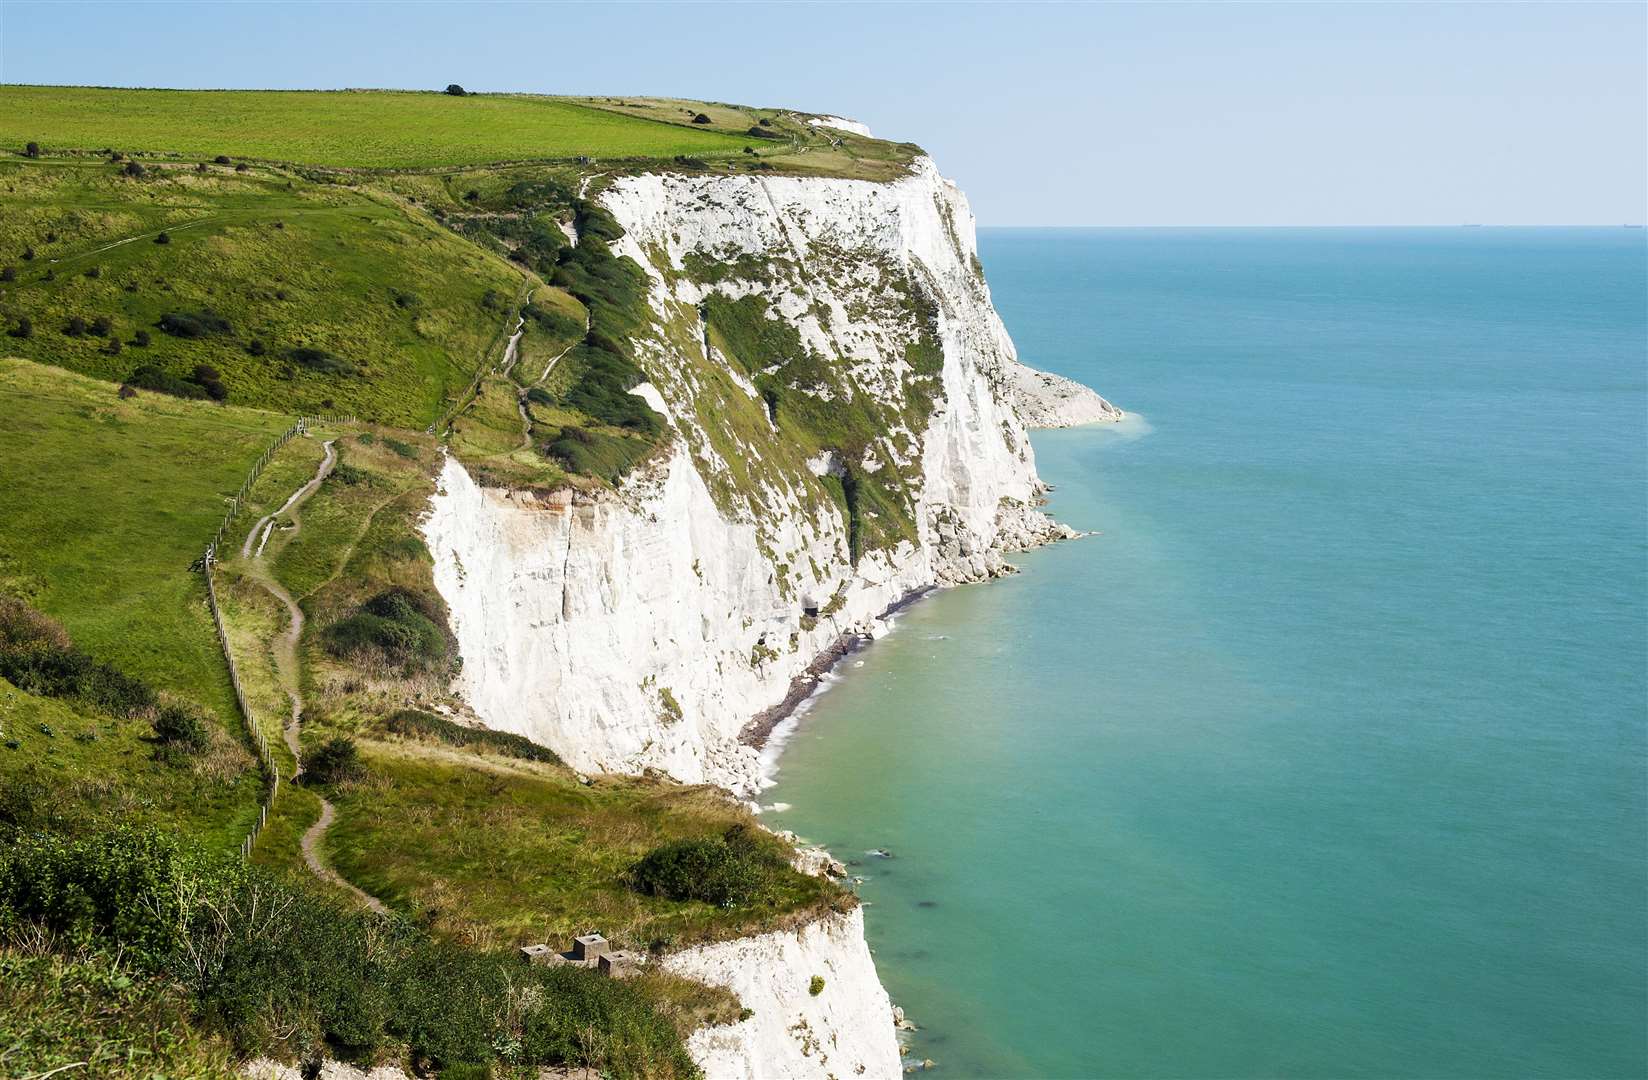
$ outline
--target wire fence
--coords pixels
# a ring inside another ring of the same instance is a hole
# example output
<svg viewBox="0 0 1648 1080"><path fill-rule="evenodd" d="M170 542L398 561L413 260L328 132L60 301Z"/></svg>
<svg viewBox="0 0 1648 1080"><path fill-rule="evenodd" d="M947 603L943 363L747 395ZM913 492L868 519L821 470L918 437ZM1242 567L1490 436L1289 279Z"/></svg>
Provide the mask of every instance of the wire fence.
<svg viewBox="0 0 1648 1080"><path fill-rule="evenodd" d="M304 435L312 425L353 423L354 417L339 415L304 416L279 436L257 461L233 499L221 524L197 564L205 579L209 606L230 677L239 710L245 723L265 779L265 792L256 821L240 846L241 858L249 858L258 837L266 826L279 791L281 779L280 771L245 693L217 596L213 569L221 545L235 519L246 506L255 483L276 452L293 438Z"/></svg>

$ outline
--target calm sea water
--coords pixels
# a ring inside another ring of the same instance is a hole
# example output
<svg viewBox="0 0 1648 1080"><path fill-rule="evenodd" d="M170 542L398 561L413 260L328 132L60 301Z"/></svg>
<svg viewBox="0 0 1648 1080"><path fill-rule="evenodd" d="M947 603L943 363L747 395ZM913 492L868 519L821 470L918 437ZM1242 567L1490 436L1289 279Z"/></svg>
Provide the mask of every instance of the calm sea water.
<svg viewBox="0 0 1648 1080"><path fill-rule="evenodd" d="M1027 361L1091 383L1138 417L1119 428L1040 433L1034 442L1060 518L1101 535L1024 556L1016 579L946 592L902 614L896 633L857 655L801 722L769 798L792 806L768 817L860 862L869 933L886 986L924 1029L912 1043L950 1077L1640 1077L1648 1072L1648 334L1648 248L1641 230L1450 230L986 231L981 252L1001 311Z"/></svg>

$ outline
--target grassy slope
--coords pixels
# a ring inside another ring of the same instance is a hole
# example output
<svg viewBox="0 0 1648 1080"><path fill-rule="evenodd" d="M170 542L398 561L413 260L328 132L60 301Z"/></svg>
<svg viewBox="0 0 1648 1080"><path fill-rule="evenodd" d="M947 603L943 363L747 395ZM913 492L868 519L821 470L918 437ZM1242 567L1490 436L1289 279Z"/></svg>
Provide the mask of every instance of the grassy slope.
<svg viewBox="0 0 1648 1080"><path fill-rule="evenodd" d="M10 330L27 317L34 333L9 345L16 353L115 381L152 362L182 376L203 362L220 370L233 402L298 412L334 410L421 428L466 388L483 357L496 347L521 278L506 262L380 195L311 182L284 173L152 166L142 178L126 177L115 164L0 162L8 212L0 216L0 263L16 268L18 281L0 290L0 309ZM156 326L163 314L211 309L229 320L230 330L191 340L166 334ZM314 370L293 358L297 347L323 348L358 369L344 376ZM122 350L112 356L105 338L65 332L72 316L90 323L100 315L112 319ZM481 305L488 291L503 299L490 309ZM139 330L151 336L147 347L131 344ZM266 354L251 355L254 338ZM153 242L164 229L171 243Z"/></svg>
<svg viewBox="0 0 1648 1080"><path fill-rule="evenodd" d="M7 480L0 487L0 584L64 623L79 646L132 674L201 702L234 724L233 701L205 601L202 578L189 567L203 550L253 462L292 419L270 413L143 393L128 402L119 400L112 385L19 360L0 360L0 409L8 419L0 428L0 457Z"/></svg>
<svg viewBox="0 0 1648 1080"><path fill-rule="evenodd" d="M141 90L0 85L0 142L18 144L33 140L50 150L110 148L180 154L197 158L221 155L344 167L413 168L591 156L618 158L739 153L743 143L725 134L674 127L594 109L569 100L521 95L474 95L461 98L438 93L383 91L338 91L334 92Z"/></svg>
<svg viewBox="0 0 1648 1080"><path fill-rule="evenodd" d="M568 769L459 750L379 739L368 744L369 779L343 795L331 847L338 866L349 876L404 911L429 917L442 932L496 946L564 940L593 926L624 947L645 948L654 943L679 946L769 929L848 901L833 884L797 873L786 874L774 900L749 907L721 909L699 901L676 901L639 895L623 885L623 874L649 849L673 838L718 836L734 824L752 824L750 814L716 789L636 778L604 777L585 788Z"/></svg>
<svg viewBox="0 0 1648 1080"><path fill-rule="evenodd" d="M188 1022L187 1004L173 990L153 981L135 981L107 958L73 960L0 948L0 1075L15 1077L98 1077L104 1080L153 1080L158 1077L228 1080L238 1075L223 1044L201 1036Z"/></svg>

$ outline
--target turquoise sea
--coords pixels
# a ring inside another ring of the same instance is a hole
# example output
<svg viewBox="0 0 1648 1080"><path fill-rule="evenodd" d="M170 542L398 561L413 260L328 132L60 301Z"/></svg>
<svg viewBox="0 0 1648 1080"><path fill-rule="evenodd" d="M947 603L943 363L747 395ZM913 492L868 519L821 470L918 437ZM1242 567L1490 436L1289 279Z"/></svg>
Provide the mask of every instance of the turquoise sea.
<svg viewBox="0 0 1648 1080"><path fill-rule="evenodd" d="M895 633L852 657L802 720L783 758L769 818L854 859L883 982L923 1030L910 1041L946 1077L1643 1077L1648 1071L1648 248L1642 230L1017 230L984 232L981 254L1001 311L1027 362L1084 380L1136 415L1121 427L1038 433L1034 445L1059 518L1100 535L1021 556L1019 577L940 593L901 614Z"/></svg>

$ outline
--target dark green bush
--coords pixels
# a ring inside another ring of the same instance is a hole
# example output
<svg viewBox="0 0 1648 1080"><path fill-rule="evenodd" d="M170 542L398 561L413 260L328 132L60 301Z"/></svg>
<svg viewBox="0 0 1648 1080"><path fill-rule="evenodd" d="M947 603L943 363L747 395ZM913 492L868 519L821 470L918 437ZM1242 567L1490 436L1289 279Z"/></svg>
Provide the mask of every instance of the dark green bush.
<svg viewBox="0 0 1648 1080"><path fill-rule="evenodd" d="M289 354L292 360L304 368L324 374L354 375L358 369L352 362L339 357L324 349L306 346L292 348Z"/></svg>
<svg viewBox="0 0 1648 1080"><path fill-rule="evenodd" d="M632 868L630 876L633 887L642 893L678 900L699 900L721 907L746 906L761 899L771 889L775 874L786 867L783 857L742 826L735 826L720 838L678 840L653 849Z"/></svg>
<svg viewBox="0 0 1648 1080"><path fill-rule="evenodd" d="M432 713L408 709L391 714L385 721L385 726L390 732L404 737L432 739L456 746L473 746L519 759L559 764L561 760L554 752L520 735L483 728L466 727Z"/></svg>
<svg viewBox="0 0 1648 1080"><path fill-rule="evenodd" d="M554 397L541 387L533 386L527 392L526 397L529 402L541 405L549 406L555 403Z"/></svg>
<svg viewBox="0 0 1648 1080"><path fill-rule="evenodd" d="M26 317L19 317L15 326L10 332L11 336L21 339L26 339L31 337L33 333L33 328L32 321Z"/></svg>
<svg viewBox="0 0 1648 1080"><path fill-rule="evenodd" d="M210 746L208 722L202 710L189 702L174 699L166 701L157 709L153 723L156 737L163 745L185 753L200 753Z"/></svg>
<svg viewBox="0 0 1648 1080"><path fill-rule="evenodd" d="M562 430L559 436L544 447L544 453L561 461L570 472L602 478L615 485L635 464L651 453L654 443L642 437L616 435L577 427L569 427Z"/></svg>
<svg viewBox="0 0 1648 1080"><path fill-rule="evenodd" d="M47 697L73 698L112 715L130 716L154 707L157 696L147 684L85 654L75 647L61 626L20 599L0 595L0 675L26 692Z"/></svg>
<svg viewBox="0 0 1648 1080"><path fill-rule="evenodd" d="M146 364L137 368L128 376L126 381L129 385L187 399L205 399L208 395L207 390L199 384L171 373L154 364Z"/></svg>
<svg viewBox="0 0 1648 1080"><path fill-rule="evenodd" d="M304 756L302 764L302 774L305 782L326 785L350 782L361 779L366 771L355 742L348 737L338 736L329 740L314 751Z"/></svg>
<svg viewBox="0 0 1648 1080"><path fill-rule="evenodd" d="M132 341L133 345L141 347L149 346L151 342L151 335L145 330L140 329L134 333Z"/></svg>
<svg viewBox="0 0 1648 1080"><path fill-rule="evenodd" d="M228 320L209 308L193 312L173 312L162 315L157 325L162 331L179 338L196 339L215 334L229 333L233 328Z"/></svg>
<svg viewBox="0 0 1648 1080"><path fill-rule="evenodd" d="M190 381L201 387L211 399L220 402L226 400L228 392L217 369L209 365L202 364L195 367L190 377Z"/></svg>
<svg viewBox="0 0 1648 1080"><path fill-rule="evenodd" d="M168 232L162 231L154 237L154 243L162 245L166 245L172 242Z"/></svg>
<svg viewBox="0 0 1648 1080"><path fill-rule="evenodd" d="M15 282L17 279L17 271L15 266L9 265L0 270L0 282L6 283Z"/></svg>
<svg viewBox="0 0 1648 1080"><path fill-rule="evenodd" d="M411 590L395 587L368 600L358 612L332 625L326 633L327 649L337 656L365 663L382 663L408 671L433 670L449 660L453 645L444 629L445 614L438 603Z"/></svg>
<svg viewBox="0 0 1648 1080"><path fill-rule="evenodd" d="M79 337L84 336L87 331L87 324L83 317L77 316L72 316L67 321L64 331L66 335L73 337Z"/></svg>

